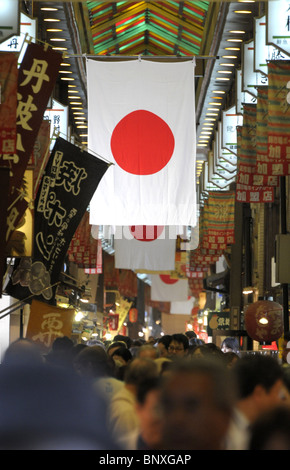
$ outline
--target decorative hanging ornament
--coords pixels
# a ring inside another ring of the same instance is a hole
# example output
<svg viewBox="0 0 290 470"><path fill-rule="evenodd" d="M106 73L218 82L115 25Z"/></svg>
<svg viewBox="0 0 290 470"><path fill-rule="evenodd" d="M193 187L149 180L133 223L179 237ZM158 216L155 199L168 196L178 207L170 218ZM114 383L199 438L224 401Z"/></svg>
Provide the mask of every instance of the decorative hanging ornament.
<svg viewBox="0 0 290 470"><path fill-rule="evenodd" d="M133 323L137 322L138 316L138 312L137 308L131 308L129 311L129 321Z"/></svg>
<svg viewBox="0 0 290 470"><path fill-rule="evenodd" d="M265 300L260 300L249 305L245 312L245 327L248 334L252 339L261 342L271 342L280 338L283 333L283 307L279 304L273 301Z"/></svg>

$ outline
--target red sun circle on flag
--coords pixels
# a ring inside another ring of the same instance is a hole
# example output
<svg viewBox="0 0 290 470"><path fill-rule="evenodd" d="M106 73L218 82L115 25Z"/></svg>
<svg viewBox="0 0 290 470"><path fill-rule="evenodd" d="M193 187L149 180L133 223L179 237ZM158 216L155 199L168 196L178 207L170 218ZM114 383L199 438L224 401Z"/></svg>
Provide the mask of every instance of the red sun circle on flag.
<svg viewBox="0 0 290 470"><path fill-rule="evenodd" d="M150 175L158 172L164 168L170 160L174 150L175 142L173 134L169 126L162 118L151 112L144 110L138 110L130 113L120 120L114 129L111 138L111 150L117 164L126 172L137 175Z"/></svg>
<svg viewBox="0 0 290 470"><path fill-rule="evenodd" d="M148 242L153 241L160 237L164 229L164 226L154 226L144 225L141 225L137 226L130 226L129 228L130 232L136 240L144 242L144 241Z"/></svg>
<svg viewBox="0 0 290 470"><path fill-rule="evenodd" d="M171 276L169 275L162 274L162 275L160 274L159 276L163 283L164 282L166 284L174 284L179 281L178 280L178 279L171 278Z"/></svg>

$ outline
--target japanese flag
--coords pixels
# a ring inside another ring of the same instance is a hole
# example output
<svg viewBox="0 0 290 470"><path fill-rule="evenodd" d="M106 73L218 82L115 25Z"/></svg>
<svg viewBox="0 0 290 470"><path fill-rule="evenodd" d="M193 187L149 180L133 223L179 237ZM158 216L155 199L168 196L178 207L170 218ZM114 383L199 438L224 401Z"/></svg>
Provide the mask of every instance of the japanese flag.
<svg viewBox="0 0 290 470"><path fill-rule="evenodd" d="M172 277L169 275L155 274L151 276L151 300L154 301L172 302L173 301L186 301L188 298L188 279L180 279Z"/></svg>
<svg viewBox="0 0 290 470"><path fill-rule="evenodd" d="M196 221L195 148L195 109L194 86L194 64L192 60L172 63L168 63L136 59L138 60L119 61L87 60L88 94L88 146L91 151L112 163L101 182L90 203L90 224L123 226L136 225L195 225Z"/></svg>
<svg viewBox="0 0 290 470"><path fill-rule="evenodd" d="M123 269L158 271L170 271L175 269L176 232L171 231L169 227L159 226L131 226L127 227L119 227L116 231L114 240L115 254L115 267Z"/></svg>

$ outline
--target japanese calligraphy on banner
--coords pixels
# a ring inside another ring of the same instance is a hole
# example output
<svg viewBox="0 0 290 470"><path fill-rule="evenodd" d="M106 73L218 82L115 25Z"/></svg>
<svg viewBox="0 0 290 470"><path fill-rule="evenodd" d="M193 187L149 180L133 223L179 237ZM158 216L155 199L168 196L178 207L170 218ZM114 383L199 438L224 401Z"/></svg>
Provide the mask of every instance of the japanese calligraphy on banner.
<svg viewBox="0 0 290 470"><path fill-rule="evenodd" d="M73 320L75 313L75 309L67 309L49 305L45 303L35 300L31 303L29 320L27 328L26 338L37 344L43 352L48 352L51 348L52 344L56 338L66 336L71 338Z"/></svg>
<svg viewBox="0 0 290 470"><path fill-rule="evenodd" d="M218 245L230 244L234 243L234 224L235 202L235 191L209 191L208 203L204 207L204 214L206 227L203 235L203 239L207 239L211 244L213 243L217 244L217 249L221 247Z"/></svg>
<svg viewBox="0 0 290 470"><path fill-rule="evenodd" d="M26 169L32 150L42 122L43 115L57 78L62 58L61 54L51 49L32 43L28 46L19 70L18 77L18 87L17 98L18 102L17 111L17 149L15 154L4 155L2 159L8 159L11 172L11 183L10 181L11 192L13 192L20 186L22 178Z"/></svg>
<svg viewBox="0 0 290 470"><path fill-rule="evenodd" d="M108 167L107 163L78 148L62 138L58 138L52 152L38 191L35 203L34 238L33 260L21 259L15 266L6 290L12 296L22 300L32 295L42 301L53 302L59 275L71 240L88 206L92 196Z"/></svg>
<svg viewBox="0 0 290 470"><path fill-rule="evenodd" d="M263 177L261 182L260 175L256 175L256 135L257 113L257 105L253 104L244 104L244 115L243 126L238 128L238 168L236 192L236 200L242 202L252 202L261 203L274 201L274 192L273 187L269 187L263 186Z"/></svg>
<svg viewBox="0 0 290 470"><path fill-rule="evenodd" d="M0 53L0 81L1 85L0 124L0 154L13 153L16 151L16 121L17 99L17 82L18 78L17 59L16 55L9 53Z"/></svg>
<svg viewBox="0 0 290 470"><path fill-rule="evenodd" d="M7 228L6 235L6 257L31 257L33 248L33 227L34 213L31 202L33 201L33 170L26 170L24 175L25 187L25 197L21 198L17 203L8 209L7 216L7 223L5 227Z"/></svg>
<svg viewBox="0 0 290 470"><path fill-rule="evenodd" d="M290 92L289 88L290 72L290 61L276 61L268 63L268 76L269 80L268 93L268 148L267 159L260 170L264 174L277 176L290 175Z"/></svg>
<svg viewBox="0 0 290 470"><path fill-rule="evenodd" d="M0 247L1 245L0 254L0 276L2 280L5 272L5 261L6 255L5 251L6 243L6 228L7 212L8 200L9 178L9 169L4 167L5 168L0 168L0 185L1 189L0 210ZM0 291L0 298L2 295L2 285Z"/></svg>

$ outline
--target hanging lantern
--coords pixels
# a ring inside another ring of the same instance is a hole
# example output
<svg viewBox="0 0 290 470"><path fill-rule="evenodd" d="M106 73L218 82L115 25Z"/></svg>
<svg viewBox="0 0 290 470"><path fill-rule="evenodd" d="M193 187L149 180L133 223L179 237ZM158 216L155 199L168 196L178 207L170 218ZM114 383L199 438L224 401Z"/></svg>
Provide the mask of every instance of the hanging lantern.
<svg viewBox="0 0 290 470"><path fill-rule="evenodd" d="M138 316L138 312L137 308L131 308L129 311L129 321L133 323L137 322Z"/></svg>
<svg viewBox="0 0 290 470"><path fill-rule="evenodd" d="M280 338L283 333L283 307L279 304L275 302L267 300L260 300L248 306L245 312L245 327L248 334L252 339L261 342L271 342Z"/></svg>

